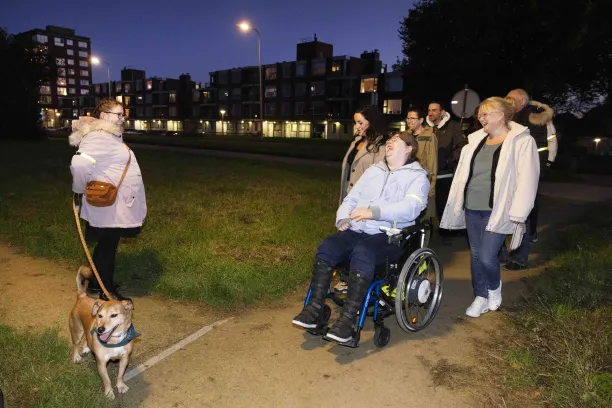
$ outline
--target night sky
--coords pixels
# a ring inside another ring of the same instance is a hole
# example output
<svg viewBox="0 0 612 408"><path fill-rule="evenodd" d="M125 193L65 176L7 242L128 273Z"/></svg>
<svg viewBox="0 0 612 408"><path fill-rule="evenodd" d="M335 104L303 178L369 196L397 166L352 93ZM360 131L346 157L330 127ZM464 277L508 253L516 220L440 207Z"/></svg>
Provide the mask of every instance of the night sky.
<svg viewBox="0 0 612 408"><path fill-rule="evenodd" d="M295 60L295 45L303 38L312 38L316 32L319 41L334 44L334 55L348 55L358 57L363 51L377 48L389 69L401 52L401 44L397 32L400 22L412 6L414 0L389 0L383 1L361 0L310 0L306 2L273 0L248 1L244 0L178 0L170 1L148 0L110 1L82 1L66 0L62 2L26 0L5 0L0 3L0 26L13 34L31 29L54 25L76 29L76 34L92 38L92 54L110 63L112 80L119 79L120 68L126 67L146 70L148 76L177 78L182 73L190 73L195 81L207 82L211 71L257 64L257 33L243 33L235 25L242 20L247 20L262 33L262 64ZM107 69L98 67L93 70L93 82L105 82Z"/></svg>

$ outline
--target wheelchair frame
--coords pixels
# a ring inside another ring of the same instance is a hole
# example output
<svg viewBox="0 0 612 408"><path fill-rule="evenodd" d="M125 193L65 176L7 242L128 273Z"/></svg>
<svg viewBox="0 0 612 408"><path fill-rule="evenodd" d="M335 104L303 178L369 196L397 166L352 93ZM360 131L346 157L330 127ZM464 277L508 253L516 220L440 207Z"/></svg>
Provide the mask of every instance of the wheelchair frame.
<svg viewBox="0 0 612 408"><path fill-rule="evenodd" d="M407 256L405 252L400 255L398 263L390 264L388 260L385 264L384 276L376 274L368 289L360 310L358 320L352 338L349 342L337 344L355 348L359 346L361 332L367 316L372 316L375 328L374 343L377 347L385 347L390 340L390 329L384 325L384 319L394 314L400 328L407 332L417 332L428 326L435 317L440 306L443 289L443 271L442 266L436 254L430 249L425 247L426 237L431 228L431 221L425 221L418 224L404 228L400 233L389 237L389 243L400 245L407 244L407 250L411 250L410 241L416 232L421 232L420 241L420 247L413 251ZM419 302L424 289L427 297L433 296L425 321L417 327L412 327L410 323L403 319L404 305L405 300ZM436 277L436 284L433 292L429 292L430 288L429 280L416 277L415 268L422 264L423 260L431 260L435 269ZM382 289L385 284L391 285L395 280L396 293L395 299L386 295ZM343 307L343 299L330 290L326 297L330 299L338 306ZM328 328L327 322L323 327L307 330L310 334L326 336ZM324 308L324 321L328 322L331 315L331 308L325 303ZM307 306L311 293L310 286L303 305ZM396 314L397 310L401 310L401 314ZM329 341L334 340L323 337Z"/></svg>

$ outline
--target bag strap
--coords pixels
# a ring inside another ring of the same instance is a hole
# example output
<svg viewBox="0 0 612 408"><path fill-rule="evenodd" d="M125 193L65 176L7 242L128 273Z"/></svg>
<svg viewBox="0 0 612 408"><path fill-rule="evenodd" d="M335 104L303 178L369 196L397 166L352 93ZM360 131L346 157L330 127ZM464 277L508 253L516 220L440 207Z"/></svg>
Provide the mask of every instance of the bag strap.
<svg viewBox="0 0 612 408"><path fill-rule="evenodd" d="M128 150L128 154L129 156L128 161L126 165L122 175L119 183L117 186L117 190L119 189L124 179L129 167L131 160L131 150L124 142L124 144Z"/></svg>

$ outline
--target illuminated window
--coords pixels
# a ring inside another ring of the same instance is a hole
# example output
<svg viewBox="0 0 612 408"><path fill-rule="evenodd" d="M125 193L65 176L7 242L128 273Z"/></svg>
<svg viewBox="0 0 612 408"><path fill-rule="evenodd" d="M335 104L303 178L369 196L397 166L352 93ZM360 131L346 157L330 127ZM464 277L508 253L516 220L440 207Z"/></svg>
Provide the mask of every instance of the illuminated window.
<svg viewBox="0 0 612 408"><path fill-rule="evenodd" d="M123 103L123 96L121 95L119 95L115 97L116 101L120 103Z"/></svg>
<svg viewBox="0 0 612 408"><path fill-rule="evenodd" d="M74 60L72 59L68 59L67 61L68 65L74 65Z"/></svg>
<svg viewBox="0 0 612 408"><path fill-rule="evenodd" d="M57 85L62 86L66 86L66 78L60 77L58 77L57 80Z"/></svg>
<svg viewBox="0 0 612 408"><path fill-rule="evenodd" d="M66 69L64 68L58 68L58 76L66 76Z"/></svg>
<svg viewBox="0 0 612 408"><path fill-rule="evenodd" d="M273 80L277 78L277 71L276 67L267 67L265 70L265 79L268 80Z"/></svg>
<svg viewBox="0 0 612 408"><path fill-rule="evenodd" d="M70 49L67 50L67 55L69 56L73 56L74 54L74 50Z"/></svg>
<svg viewBox="0 0 612 408"><path fill-rule="evenodd" d="M68 93L71 94L76 94L76 89L74 88L68 88Z"/></svg>
<svg viewBox="0 0 612 408"><path fill-rule="evenodd" d="M169 102L172 103L176 103L176 93L170 93L169 96Z"/></svg>
<svg viewBox="0 0 612 408"><path fill-rule="evenodd" d="M115 85L115 92L120 93L122 88L122 84L120 82L116 82Z"/></svg>
<svg viewBox="0 0 612 408"><path fill-rule="evenodd" d="M89 86L89 84L90 84L88 79L81 79L80 81L80 85L83 86Z"/></svg>
<svg viewBox="0 0 612 408"><path fill-rule="evenodd" d="M147 80L146 83L146 88L147 90L151 90L152 88L152 80Z"/></svg>
<svg viewBox="0 0 612 408"><path fill-rule="evenodd" d="M80 70L80 74L81 76L85 76L85 77L89 76L89 71L87 70Z"/></svg>
<svg viewBox="0 0 612 408"><path fill-rule="evenodd" d="M89 89L81 89L80 92L81 95L89 95Z"/></svg>
<svg viewBox="0 0 612 408"><path fill-rule="evenodd" d="M51 96L44 95L42 96L41 96L39 100L41 104L51 104L52 102Z"/></svg>
<svg viewBox="0 0 612 408"><path fill-rule="evenodd" d="M75 69L71 68L68 68L68 75L70 75L74 76L75 74Z"/></svg>
<svg viewBox="0 0 612 408"><path fill-rule="evenodd" d="M277 94L277 90L276 86L266 86L265 89L265 97L268 98L275 98Z"/></svg>
<svg viewBox="0 0 612 408"><path fill-rule="evenodd" d="M79 41L78 44L79 47L82 48L87 48L87 43L82 41Z"/></svg>
<svg viewBox="0 0 612 408"><path fill-rule="evenodd" d="M67 38L66 43L69 46L73 46L74 44L73 40L69 39L68 40Z"/></svg>
<svg viewBox="0 0 612 408"><path fill-rule="evenodd" d="M129 93L131 89L131 85L129 83L125 83L123 86L124 90L124 93Z"/></svg>
<svg viewBox="0 0 612 408"><path fill-rule="evenodd" d="M68 84L71 85L75 85L75 79L73 78L69 78L68 80Z"/></svg>
<svg viewBox="0 0 612 408"><path fill-rule="evenodd" d="M386 114L391 114L398 115L402 113L402 100L400 99L395 99L391 100L384 100L383 109L383 113Z"/></svg>
<svg viewBox="0 0 612 408"><path fill-rule="evenodd" d="M126 109L125 108L124 113L126 117L130 117L130 109Z"/></svg>
<svg viewBox="0 0 612 408"><path fill-rule="evenodd" d="M51 93L51 91L50 86L46 85L40 87L40 94L46 95L50 95Z"/></svg>
<svg viewBox="0 0 612 408"><path fill-rule="evenodd" d="M377 78L366 78L361 80L360 94L361 93L372 93L377 92Z"/></svg>
<svg viewBox="0 0 612 408"><path fill-rule="evenodd" d="M331 68L332 72L336 72L337 73L341 71L341 62L333 62Z"/></svg>
<svg viewBox="0 0 612 408"><path fill-rule="evenodd" d="M320 96L325 94L325 82L321 81L317 82L313 82L311 88L311 95L316 96Z"/></svg>
<svg viewBox="0 0 612 408"><path fill-rule="evenodd" d="M81 60L80 62L79 60L79 65L82 67L88 67L89 65L88 61Z"/></svg>
<svg viewBox="0 0 612 408"><path fill-rule="evenodd" d="M64 40L65 39L56 37L55 36L54 41L55 46L57 46L64 47L65 45Z"/></svg>
<svg viewBox="0 0 612 408"><path fill-rule="evenodd" d="M46 35L38 34L34 37L34 38L36 42L43 44L45 44L48 42L48 38Z"/></svg>
<svg viewBox="0 0 612 408"><path fill-rule="evenodd" d="M82 57L87 58L89 56L87 51L79 51L79 56Z"/></svg>
<svg viewBox="0 0 612 408"><path fill-rule="evenodd" d="M64 96L67 95L67 89L64 87L58 87L57 90L57 94L60 95Z"/></svg>
<svg viewBox="0 0 612 408"><path fill-rule="evenodd" d="M126 106L130 105L130 98L131 100L130 96L124 96L124 102Z"/></svg>
<svg viewBox="0 0 612 408"><path fill-rule="evenodd" d="M59 66L64 66L66 65L66 61L65 58L56 58L56 65Z"/></svg>

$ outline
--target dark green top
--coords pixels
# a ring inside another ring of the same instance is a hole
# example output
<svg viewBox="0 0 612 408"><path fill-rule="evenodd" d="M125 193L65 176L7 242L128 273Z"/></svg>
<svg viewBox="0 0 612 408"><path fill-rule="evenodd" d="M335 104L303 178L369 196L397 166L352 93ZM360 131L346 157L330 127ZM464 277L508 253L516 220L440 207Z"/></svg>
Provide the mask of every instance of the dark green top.
<svg viewBox="0 0 612 408"><path fill-rule="evenodd" d="M465 208L472 210L487 211L493 210L489 205L492 185L491 187L492 174L491 176L494 152L503 144L493 145L487 145L486 142L478 153L474 160L472 177L469 182L467 190Z"/></svg>

